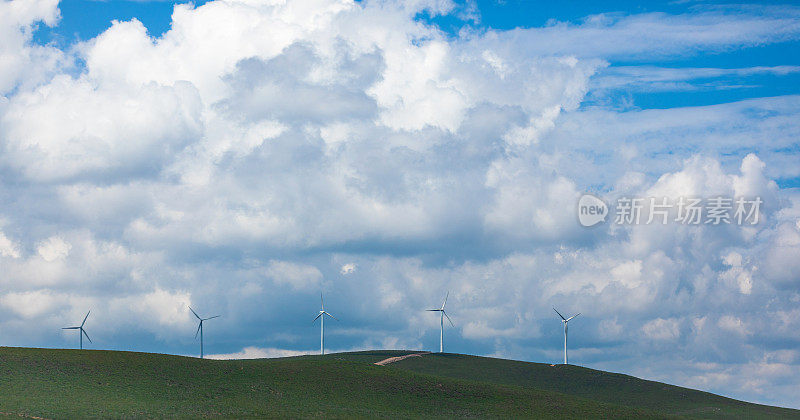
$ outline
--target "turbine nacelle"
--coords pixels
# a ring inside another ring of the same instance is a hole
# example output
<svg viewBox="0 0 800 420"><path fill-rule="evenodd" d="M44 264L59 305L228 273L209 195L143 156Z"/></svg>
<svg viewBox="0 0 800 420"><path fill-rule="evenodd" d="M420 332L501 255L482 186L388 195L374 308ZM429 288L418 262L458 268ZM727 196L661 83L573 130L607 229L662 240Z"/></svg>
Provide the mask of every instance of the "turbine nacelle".
<svg viewBox="0 0 800 420"><path fill-rule="evenodd" d="M321 308L318 313L318 314L312 321L312 323L316 321L319 318L325 315L326 315L338 321L339 320L326 311L324 309L324 301L322 293L321 295Z"/></svg>
<svg viewBox="0 0 800 420"><path fill-rule="evenodd" d="M554 310L558 315L564 323L568 322L574 318L580 315L580 313L577 314L572 316L573 317L566 318L562 315L554 308L553 308Z"/></svg>
<svg viewBox="0 0 800 420"><path fill-rule="evenodd" d="M326 315L338 321L339 320L329 313L325 311L320 311L318 315L312 320L312 323L324 315Z"/></svg>

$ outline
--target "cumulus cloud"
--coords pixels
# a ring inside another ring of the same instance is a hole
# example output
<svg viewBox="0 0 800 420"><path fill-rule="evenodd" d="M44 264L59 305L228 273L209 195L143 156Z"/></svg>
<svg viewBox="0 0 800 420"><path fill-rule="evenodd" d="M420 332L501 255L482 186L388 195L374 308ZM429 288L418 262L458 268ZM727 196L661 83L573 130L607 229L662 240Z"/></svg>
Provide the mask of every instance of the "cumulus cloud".
<svg viewBox="0 0 800 420"><path fill-rule="evenodd" d="M0 303L12 310L21 317L29 319L52 311L54 307L61 304L60 298L64 296L55 296L51 293L45 290L37 290L28 292L14 293L5 294L0 299Z"/></svg>
<svg viewBox="0 0 800 420"><path fill-rule="evenodd" d="M354 273L356 271L357 265L353 263L349 263L341 266L340 271L341 275L346 275Z"/></svg>
<svg viewBox="0 0 800 420"><path fill-rule="evenodd" d="M728 283L738 287L742 294L750 294L752 291L752 273L743 267L741 255L735 252L732 252L723 258L723 262L730 268L720 274L720 279Z"/></svg>
<svg viewBox="0 0 800 420"><path fill-rule="evenodd" d="M69 252L72 247L71 244L59 237L55 236L49 238L42 242L37 247L37 252L44 260L50 262L58 259L62 259L68 256Z"/></svg>
<svg viewBox="0 0 800 420"><path fill-rule="evenodd" d="M435 348L439 321L427 311L450 293L447 309L456 326L445 331L446 349L540 361L559 359L562 329L551 307L584 314L570 325L575 360L766 402L793 402L792 381L780 371L795 372L800 361L790 348L800 339L797 308L800 253L800 197L773 180L800 176L796 160L800 98L788 95L704 106L655 109L584 106L598 90L718 77L795 73L797 68L667 69L663 66L614 66L616 59L640 60L715 52L796 39L800 33L797 8L770 8L758 13L735 7L685 14L597 15L581 21L507 31L467 28L450 36L415 15L459 13L450 2L358 2L322 0L280 2L220 1L175 6L169 31L152 38L140 20L116 21L102 34L62 50L32 43L32 26L59 22L54 0L0 2L0 54L6 58L0 71L0 221L0 312L0 337L19 337L18 345L64 345L56 336L65 318L78 320L90 309L105 322L91 325L98 345L151 343L145 348L188 354L195 326L187 307L224 314L212 338L216 358L278 357L304 354L316 345L317 331L307 322L317 309L319 292L325 288L326 306L342 320L325 329L333 349L384 347ZM587 190L606 197L758 196L763 199L763 218L753 226L603 225L591 230L580 228L575 215L577 198ZM681 355L632 363L640 353ZM749 385L741 372L764 374L767 380Z"/></svg>
<svg viewBox="0 0 800 420"><path fill-rule="evenodd" d="M270 261L266 271L266 276L274 281L277 285L286 285L296 290L312 290L319 287L321 280L322 282L323 275L316 267L283 261Z"/></svg>
<svg viewBox="0 0 800 420"><path fill-rule="evenodd" d="M10 239L2 232L0 232L0 255L5 257L18 258L20 257L20 253L19 246Z"/></svg>
<svg viewBox="0 0 800 420"><path fill-rule="evenodd" d="M642 328L644 334L648 337L655 340L676 340L680 335L679 324L677 319L666 319L658 318L646 323Z"/></svg>
<svg viewBox="0 0 800 420"><path fill-rule="evenodd" d="M143 293L137 296L128 296L127 302L115 300L110 303L110 306L116 306L124 308L135 308L135 315L138 321L149 321L156 325L165 326L170 328L185 327L187 324L194 323L195 318L191 315L189 307L192 303L190 293L183 291L170 291L162 289L157 286L153 291ZM124 316L124 313L119 313L118 316Z"/></svg>
<svg viewBox="0 0 800 420"><path fill-rule="evenodd" d="M798 274L800 267L800 223L796 222L792 224L791 219L781 222L770 234L769 245L765 246L759 256L760 265L764 276L782 289L790 289L798 284Z"/></svg>
<svg viewBox="0 0 800 420"><path fill-rule="evenodd" d="M27 87L40 83L60 67L67 64L65 55L62 51L51 47L35 45L31 43L33 30L39 22L49 26L57 25L60 15L58 7L58 0L37 0L33 1L3 1L0 6L0 51L0 95L4 95L20 86Z"/></svg>
<svg viewBox="0 0 800 420"><path fill-rule="evenodd" d="M169 159L193 137L200 134L199 105L200 99L191 83L179 82L171 86L160 86L153 84L137 87L122 85L104 86L98 90L90 80L75 80L68 76L60 76L36 90L15 95L9 103L2 117L2 134L5 146L3 157L6 165L17 168L28 178L45 181L88 176L113 177L122 176L129 178L149 174L158 169L165 159ZM67 108L72 109L70 113L60 112Z"/></svg>
<svg viewBox="0 0 800 420"><path fill-rule="evenodd" d="M207 358L220 360L237 359L251 359L270 358L291 357L311 354L315 354L317 351L312 350L302 351L286 349L270 348L262 348L249 346L244 348L239 352L223 354L211 354L206 356Z"/></svg>
<svg viewBox="0 0 800 420"><path fill-rule="evenodd" d="M742 335L746 335L750 333L746 327L743 323L741 319L730 315L725 315L720 318L718 322L718 326L723 329L733 333Z"/></svg>

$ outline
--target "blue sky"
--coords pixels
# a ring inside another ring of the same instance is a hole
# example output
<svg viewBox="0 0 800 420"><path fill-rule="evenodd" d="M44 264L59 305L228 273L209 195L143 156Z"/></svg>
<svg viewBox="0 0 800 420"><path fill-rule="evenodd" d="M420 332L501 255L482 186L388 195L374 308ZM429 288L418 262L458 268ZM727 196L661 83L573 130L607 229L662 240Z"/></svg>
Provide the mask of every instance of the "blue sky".
<svg viewBox="0 0 800 420"><path fill-rule="evenodd" d="M448 311L456 326L445 330L445 350L542 362L560 361L562 325L552 310L582 314L570 327L570 359L574 363L697 388L757 402L800 407L800 311L800 164L800 9L790 3L636 2L420 2L299 0L278 4L244 0L202 3L16 0L0 2L0 53L9 58L0 67L0 341L0 345L70 347L78 338L60 330L93 309L86 326L96 348L197 354L190 304L202 315L223 315L205 325L207 353L219 357L266 357L317 351L318 329L311 322L323 291L327 309L341 320L326 324L326 347L333 351L379 348L434 349L438 344L438 319L423 310L438 306L449 290ZM764 199L763 219L757 226L580 226L575 212L579 196L592 191L610 202L620 197L758 196Z"/></svg>

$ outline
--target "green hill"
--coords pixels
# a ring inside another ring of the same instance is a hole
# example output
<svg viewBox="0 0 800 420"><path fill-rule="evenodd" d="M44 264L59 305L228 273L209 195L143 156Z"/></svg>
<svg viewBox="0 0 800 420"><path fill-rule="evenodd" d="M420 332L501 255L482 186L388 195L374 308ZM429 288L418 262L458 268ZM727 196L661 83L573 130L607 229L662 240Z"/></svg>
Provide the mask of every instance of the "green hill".
<svg viewBox="0 0 800 420"><path fill-rule="evenodd" d="M374 366L375 361L409 352L377 351L275 359L219 361L157 354L109 351L0 348L0 416L57 418L96 417L108 418L133 417L322 417L326 418L391 417L432 417L663 418L679 415L693 417L800 418L800 411L749 404L701 392L573 366L564 367L449 354L434 354L402 360L387 366Z"/></svg>
<svg viewBox="0 0 800 420"><path fill-rule="evenodd" d="M389 365L394 368L445 377L471 380L489 383L552 391L616 405L644 409L667 415L701 418L791 418L800 419L800 411L754 404L723 397L714 394L642 379L622 374L606 372L572 365L554 365L454 354L431 354L424 357L409 358ZM375 354L374 360L408 353L409 352L372 352L343 354L339 356L353 360L362 360L369 355Z"/></svg>

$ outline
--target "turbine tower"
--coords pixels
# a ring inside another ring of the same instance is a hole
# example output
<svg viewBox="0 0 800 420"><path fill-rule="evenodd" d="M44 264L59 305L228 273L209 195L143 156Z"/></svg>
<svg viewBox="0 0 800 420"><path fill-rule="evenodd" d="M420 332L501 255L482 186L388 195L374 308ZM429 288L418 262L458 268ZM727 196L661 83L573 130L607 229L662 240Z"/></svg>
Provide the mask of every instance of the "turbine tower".
<svg viewBox="0 0 800 420"><path fill-rule="evenodd" d="M88 335L83 327L84 327L86 321L89 315L90 311L88 311L83 321L80 326L67 327L61 328L64 329L75 329L79 330L80 344L80 349L82 350L83 348L82 343L82 339L84 335L85 335L87 339L91 342L92 342Z"/></svg>
<svg viewBox="0 0 800 420"><path fill-rule="evenodd" d="M430 309L426 311L440 312L440 348L439 352L442 353L443 351L443 319L446 317L451 324L452 328L454 325L448 315L446 314L445 309L446 302L449 296L449 291L448 291L442 305L439 309Z"/></svg>
<svg viewBox="0 0 800 420"><path fill-rule="evenodd" d="M569 318L564 318L554 307L553 309L558 315L561 319L564 326L564 365L568 364L567 347L568 322L579 315L579 313Z"/></svg>
<svg viewBox="0 0 800 420"><path fill-rule="evenodd" d="M313 324L319 318L321 322L320 341L320 351L321 355L324 355L324 314L338 321L336 318L326 311L324 309L324 302L323 297L321 292L321 308L317 316L312 321Z"/></svg>
<svg viewBox="0 0 800 420"><path fill-rule="evenodd" d="M199 322L198 328L196 332L195 339L197 339L198 333L200 337L201 349L201 355L200 353L201 360L204 356L203 337L203 322L212 319L219 317L220 315L215 316L207 318L202 318L189 306L190 311L195 315Z"/></svg>

